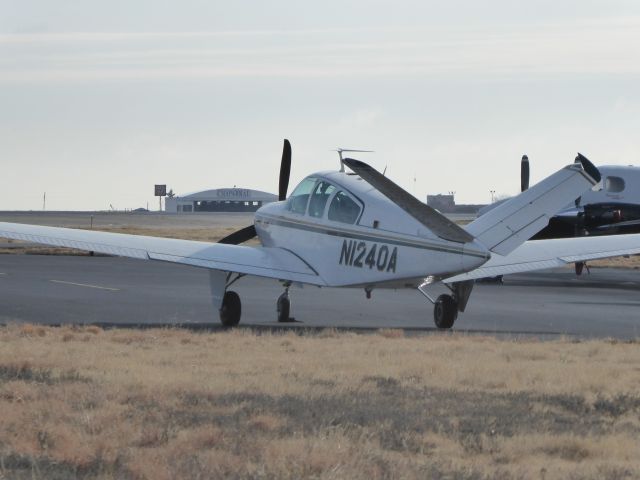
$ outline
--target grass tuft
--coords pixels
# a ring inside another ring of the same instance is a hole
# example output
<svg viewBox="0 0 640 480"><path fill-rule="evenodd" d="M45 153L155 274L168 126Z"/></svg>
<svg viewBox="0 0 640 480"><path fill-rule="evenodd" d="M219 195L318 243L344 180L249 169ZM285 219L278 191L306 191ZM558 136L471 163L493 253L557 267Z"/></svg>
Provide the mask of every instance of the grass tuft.
<svg viewBox="0 0 640 480"><path fill-rule="evenodd" d="M404 338L404 330L400 329L391 329L385 328L383 329L379 329L378 332L379 335L385 338L391 339L396 338Z"/></svg>

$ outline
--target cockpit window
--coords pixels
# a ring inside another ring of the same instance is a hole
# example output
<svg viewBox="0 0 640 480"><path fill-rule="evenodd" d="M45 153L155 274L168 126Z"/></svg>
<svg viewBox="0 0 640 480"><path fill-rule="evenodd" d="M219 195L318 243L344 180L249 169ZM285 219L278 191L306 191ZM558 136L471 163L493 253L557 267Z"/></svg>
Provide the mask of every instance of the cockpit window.
<svg viewBox="0 0 640 480"><path fill-rule="evenodd" d="M328 200L331 195L336 189L333 185L325 181L319 181L316 185L310 198L308 210L309 215L313 217L322 217Z"/></svg>
<svg viewBox="0 0 640 480"><path fill-rule="evenodd" d="M316 182L315 178L310 177L306 178L298 185L290 196L287 205L287 209L293 213L304 214L306 210L307 203L311 192Z"/></svg>
<svg viewBox="0 0 640 480"><path fill-rule="evenodd" d="M623 191L625 187L625 183L624 178L612 176L608 176L605 181L605 191L612 193L618 193Z"/></svg>
<svg viewBox="0 0 640 480"><path fill-rule="evenodd" d="M351 224L355 223L359 216L361 210L358 204L348 195L344 191L339 191L334 197L329 207L328 215L328 219L334 221Z"/></svg>

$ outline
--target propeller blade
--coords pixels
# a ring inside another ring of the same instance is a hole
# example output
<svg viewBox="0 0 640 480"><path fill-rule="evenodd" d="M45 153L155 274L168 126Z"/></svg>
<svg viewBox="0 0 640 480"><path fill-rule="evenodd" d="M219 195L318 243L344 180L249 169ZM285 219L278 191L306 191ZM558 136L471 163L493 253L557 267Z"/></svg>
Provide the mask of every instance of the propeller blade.
<svg viewBox="0 0 640 480"><path fill-rule="evenodd" d="M432 208L426 205L386 177L367 164L358 160L350 159L344 159L344 163L364 180L417 220L428 228L435 234L444 239L461 243L472 242L474 237L463 229Z"/></svg>
<svg viewBox="0 0 640 480"><path fill-rule="evenodd" d="M230 244L237 245L253 238L257 235L257 233L254 225L250 225L230 234L217 242L219 243L226 244Z"/></svg>
<svg viewBox="0 0 640 480"><path fill-rule="evenodd" d="M523 192L529 188L529 184L530 170L529 161L527 155L523 155L521 161L521 192Z"/></svg>
<svg viewBox="0 0 640 480"><path fill-rule="evenodd" d="M279 187L279 200L282 201L286 199L291 167L291 146L289 140L285 139L284 141L282 157L280 170Z"/></svg>

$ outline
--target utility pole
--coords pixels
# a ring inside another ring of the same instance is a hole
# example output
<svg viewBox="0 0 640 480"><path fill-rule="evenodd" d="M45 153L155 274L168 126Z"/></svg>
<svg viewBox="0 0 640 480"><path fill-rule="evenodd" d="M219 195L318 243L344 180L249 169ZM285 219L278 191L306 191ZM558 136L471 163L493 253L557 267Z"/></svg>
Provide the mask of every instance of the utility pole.
<svg viewBox="0 0 640 480"><path fill-rule="evenodd" d="M44 192L43 199L43 211L46 210L46 192Z"/></svg>

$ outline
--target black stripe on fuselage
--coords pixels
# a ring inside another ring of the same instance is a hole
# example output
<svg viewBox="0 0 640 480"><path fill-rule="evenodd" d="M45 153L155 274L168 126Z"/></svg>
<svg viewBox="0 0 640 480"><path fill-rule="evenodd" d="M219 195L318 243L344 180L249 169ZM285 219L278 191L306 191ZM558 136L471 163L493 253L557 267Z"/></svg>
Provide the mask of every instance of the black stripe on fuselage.
<svg viewBox="0 0 640 480"><path fill-rule="evenodd" d="M263 215L256 215L256 222L261 222L299 230L309 231L332 236L375 242L421 249L451 253L462 254L480 258L487 258L487 254L476 251L467 251L462 247L445 246L438 244L428 244L424 242L413 242L406 240L373 235L355 231L338 229L323 225L316 225L304 222L299 222L288 218Z"/></svg>

